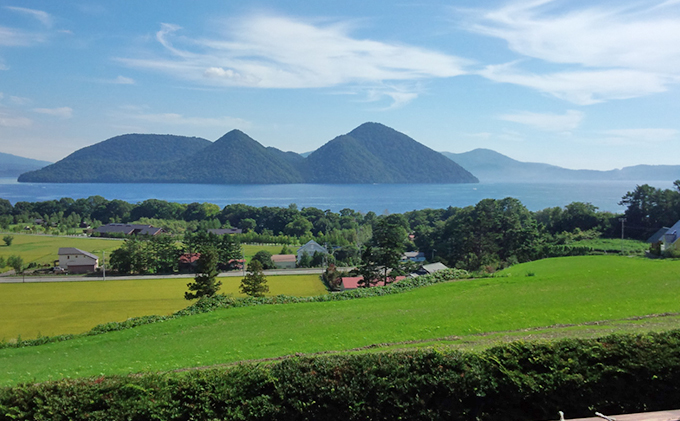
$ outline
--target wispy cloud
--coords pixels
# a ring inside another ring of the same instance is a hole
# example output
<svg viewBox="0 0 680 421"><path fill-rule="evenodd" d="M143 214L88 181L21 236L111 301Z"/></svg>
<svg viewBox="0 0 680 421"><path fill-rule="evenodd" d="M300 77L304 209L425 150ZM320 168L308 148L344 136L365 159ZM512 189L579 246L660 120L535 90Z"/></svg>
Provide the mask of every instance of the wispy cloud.
<svg viewBox="0 0 680 421"><path fill-rule="evenodd" d="M32 120L23 116L18 116L2 110L0 110L0 127L15 128L21 128L30 127L32 124Z"/></svg>
<svg viewBox="0 0 680 421"><path fill-rule="evenodd" d="M64 119L68 119L72 117L73 113L72 108L68 107L61 107L59 108L34 108L33 111L42 114L44 114Z"/></svg>
<svg viewBox="0 0 680 421"><path fill-rule="evenodd" d="M98 82L111 84L126 85L133 85L135 84L135 80L131 78L119 75L115 78L111 79L99 79Z"/></svg>
<svg viewBox="0 0 680 421"><path fill-rule="evenodd" d="M537 113L525 111L513 114L505 114L498 117L501 120L513 122L529 126L542 131L566 132L577 128L585 116L582 112L574 110L568 110L565 114Z"/></svg>
<svg viewBox="0 0 680 421"><path fill-rule="evenodd" d="M44 34L26 31L18 29L0 26L0 46L13 47L29 46L38 43L43 42L45 38Z"/></svg>
<svg viewBox="0 0 680 421"><path fill-rule="evenodd" d="M31 30L26 30L13 27L0 26L0 46L18 47L29 46L45 41L46 35L44 29L35 31ZM52 17L47 13L43 11L20 7L8 6L4 6L3 9L8 10L15 13L27 15L40 21L45 28L52 28ZM2 63L0 63L0 68L2 67Z"/></svg>
<svg viewBox="0 0 680 421"><path fill-rule="evenodd" d="M679 131L674 129L654 128L645 128L641 129L630 129L608 130L601 132L605 137L605 142L612 144L644 144L665 142L676 139L680 133Z"/></svg>
<svg viewBox="0 0 680 421"><path fill-rule="evenodd" d="M14 96L10 96L9 98L12 103L22 106L23 105L27 105L31 103L31 101L29 98Z"/></svg>
<svg viewBox="0 0 680 421"><path fill-rule="evenodd" d="M539 0L530 2L513 2L498 9L473 13L467 29L481 34L505 40L511 50L523 56L554 64L563 64L566 70L557 72L532 72L522 68L516 63L487 67L479 74L495 81L523 85L578 104L589 104L614 99L632 98L664 91L671 85L680 83L680 1L648 3L611 3L607 6L591 6L575 9L570 2L554 0ZM531 67L531 61L521 67Z"/></svg>
<svg viewBox="0 0 680 421"><path fill-rule="evenodd" d="M252 125L247 121L239 118L226 116L213 118L201 117L191 117L176 113L148 113L140 112L140 107L122 107L123 111L122 116L135 120L147 122L173 125L204 126L209 126L222 128L227 127L236 127L246 129Z"/></svg>
<svg viewBox="0 0 680 421"><path fill-rule="evenodd" d="M455 76L466 73L467 60L426 49L402 44L355 38L351 36L351 25L342 22L321 24L272 15L255 15L223 22L223 32L211 39L180 37L181 27L164 23L155 37L164 50L159 58L118 58L126 65L165 73L183 79L208 85L229 87L240 86L263 88L321 88L353 85L373 88L388 82L412 81ZM416 92L407 93L393 92L394 104L410 100Z"/></svg>
<svg viewBox="0 0 680 421"><path fill-rule="evenodd" d="M41 22L44 26L48 27L48 28L52 26L53 22L52 17L47 12L39 10L26 8L22 7L9 6L5 6L4 8L18 13L24 14L36 19Z"/></svg>

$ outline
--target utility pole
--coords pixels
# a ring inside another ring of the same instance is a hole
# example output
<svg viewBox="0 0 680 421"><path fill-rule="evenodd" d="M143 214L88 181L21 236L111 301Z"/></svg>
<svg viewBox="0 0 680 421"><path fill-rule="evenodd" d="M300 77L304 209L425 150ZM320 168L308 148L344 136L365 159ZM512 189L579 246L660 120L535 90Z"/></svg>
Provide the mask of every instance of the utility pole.
<svg viewBox="0 0 680 421"><path fill-rule="evenodd" d="M105 250L102 250L103 255L102 264L103 281L107 280L106 279L106 274L105 257Z"/></svg>
<svg viewBox="0 0 680 421"><path fill-rule="evenodd" d="M621 253L623 256L624 252L624 232L625 222L628 220L625 218L619 218L619 220L621 223Z"/></svg>

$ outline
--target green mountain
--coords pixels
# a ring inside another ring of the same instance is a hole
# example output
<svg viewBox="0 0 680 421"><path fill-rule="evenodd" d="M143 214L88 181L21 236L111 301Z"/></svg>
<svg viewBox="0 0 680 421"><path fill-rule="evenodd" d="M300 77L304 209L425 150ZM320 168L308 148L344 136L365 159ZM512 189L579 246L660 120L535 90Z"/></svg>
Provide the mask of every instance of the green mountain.
<svg viewBox="0 0 680 421"><path fill-rule="evenodd" d="M140 134L129 134L114 137L104 141L81 149L53 164L39 170L22 174L17 181L24 182L54 182L61 183L96 182L121 183L164 182L163 178L158 176L172 163L179 161L210 145L210 141L201 138L170 135Z"/></svg>
<svg viewBox="0 0 680 421"><path fill-rule="evenodd" d="M232 130L207 147L184 159L166 173L167 179L176 182L220 184L266 184L303 183L304 180L296 166L295 154L283 152L275 148L267 148L244 133L238 130Z"/></svg>
<svg viewBox="0 0 680 421"><path fill-rule="evenodd" d="M616 180L644 181L659 180L675 180L680 179L680 165L640 165L605 171L593 170L574 170L542 163L521 162L489 149L477 149L464 153L458 153L442 152L442 154L476 175L483 182L546 182L595 180L599 181Z"/></svg>
<svg viewBox="0 0 680 421"><path fill-rule="evenodd" d="M362 183L477 183L477 178L460 166L437 152L421 144L404 134L378 123L365 123L345 135L337 137L310 154L306 159L304 172L309 182L345 184Z"/></svg>
<svg viewBox="0 0 680 421"><path fill-rule="evenodd" d="M16 177L25 172L36 170L51 164L51 162L32 159L0 152L0 177Z"/></svg>

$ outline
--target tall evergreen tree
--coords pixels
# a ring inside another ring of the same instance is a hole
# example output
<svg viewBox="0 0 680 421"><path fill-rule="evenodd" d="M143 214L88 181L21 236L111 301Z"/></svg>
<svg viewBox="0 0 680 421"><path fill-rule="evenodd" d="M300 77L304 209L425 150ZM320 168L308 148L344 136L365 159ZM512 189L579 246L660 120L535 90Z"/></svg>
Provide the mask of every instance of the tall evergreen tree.
<svg viewBox="0 0 680 421"><path fill-rule="evenodd" d="M201 250L201 255L198 260L198 272L193 283L188 283L187 286L190 292L185 292L185 299L190 300L205 297L211 297L215 295L219 289L222 283L216 280L218 273L217 265L218 263L218 251L213 247L206 247Z"/></svg>

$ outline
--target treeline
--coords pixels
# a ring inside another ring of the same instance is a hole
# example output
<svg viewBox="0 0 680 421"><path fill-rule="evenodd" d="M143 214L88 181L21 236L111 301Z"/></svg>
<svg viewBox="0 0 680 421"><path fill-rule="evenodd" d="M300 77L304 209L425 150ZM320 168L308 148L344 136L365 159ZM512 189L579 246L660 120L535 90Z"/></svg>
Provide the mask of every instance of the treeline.
<svg viewBox="0 0 680 421"><path fill-rule="evenodd" d="M234 238L236 242L262 242L286 244L304 243L312 239L327 247L337 260L351 263L357 261L371 240L379 222L389 216L391 225L402 227L400 240L404 250L420 250L429 262L440 261L451 267L474 270L484 267L495 268L505 265L547 257L588 253L587 249L571 246L572 241L583 238L621 238L621 218L626 217L626 237L643 240L663 226L670 226L680 219L680 179L673 190L658 189L647 185L638 186L622 198L620 204L628 206L623 214L600 211L590 203L575 202L562 207L553 207L531 213L517 198L485 199L475 205L462 208L425 209L390 215L378 215L374 212L361 213L346 207L338 212L310 207L299 208L294 204L284 207L256 207L243 204L230 204L221 209L216 204L204 203L183 204L153 199L134 204L119 200L107 200L100 196L74 200L69 198L40 202L18 202L13 205L5 199L0 199L0 226L6 229L12 224L25 224L39 217L47 224L87 224L93 226L114 222L150 224L164 229L172 235L201 232L211 228L241 228L244 233Z"/></svg>
<svg viewBox="0 0 680 421"><path fill-rule="evenodd" d="M167 274L181 271L192 272L196 269L191 264L195 260L188 259L185 267L181 267L180 256L185 254L189 257L203 253L209 249L216 253L216 269L222 271L234 270L240 267L240 261L243 257L243 251L240 243L231 236L226 235L220 236L202 231L197 233L186 233L178 243L174 237L167 235L157 235L149 238L141 237L132 237L125 240L122 245L111 254L108 266L115 271L122 274Z"/></svg>

